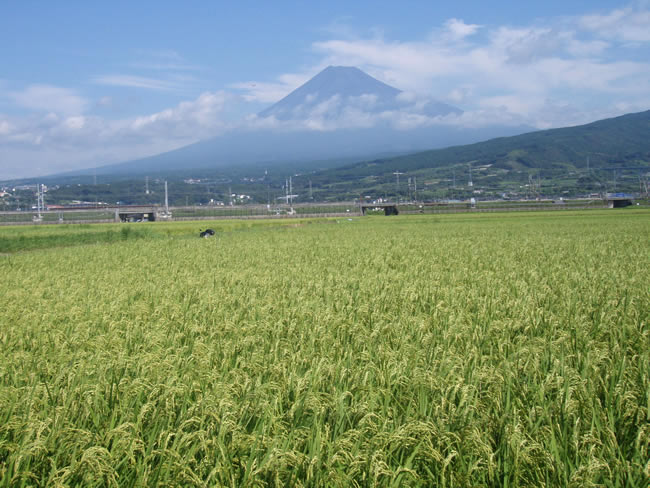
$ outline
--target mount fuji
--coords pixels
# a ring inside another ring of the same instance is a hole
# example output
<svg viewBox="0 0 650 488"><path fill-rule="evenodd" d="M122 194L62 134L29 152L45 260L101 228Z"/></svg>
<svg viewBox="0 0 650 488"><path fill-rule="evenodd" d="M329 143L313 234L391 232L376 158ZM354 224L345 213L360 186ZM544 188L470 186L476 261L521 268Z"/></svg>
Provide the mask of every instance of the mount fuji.
<svg viewBox="0 0 650 488"><path fill-rule="evenodd" d="M418 109L418 113L432 117L450 114L461 114L462 110L438 101L427 100L416 106L407 94L372 77L355 67L329 66L307 82L267 109L259 113L259 117L274 117L280 120L304 120L311 116L324 114L331 118L341 117L352 106L374 114L391 111Z"/></svg>
<svg viewBox="0 0 650 488"><path fill-rule="evenodd" d="M437 100L419 98L379 81L355 67L338 67L330 66L270 107L249 118L246 123L219 136L160 154L128 162L104 166L74 174L157 174L170 171L187 171L193 169L212 169L223 171L244 165L262 164L271 171L276 164L301 162L305 171L312 169L309 162L356 158L361 159L391 154L397 154L477 142L495 137L519 134L531 129L524 127L507 127L499 126L469 129L440 122L441 117L462 115L462 110Z"/></svg>

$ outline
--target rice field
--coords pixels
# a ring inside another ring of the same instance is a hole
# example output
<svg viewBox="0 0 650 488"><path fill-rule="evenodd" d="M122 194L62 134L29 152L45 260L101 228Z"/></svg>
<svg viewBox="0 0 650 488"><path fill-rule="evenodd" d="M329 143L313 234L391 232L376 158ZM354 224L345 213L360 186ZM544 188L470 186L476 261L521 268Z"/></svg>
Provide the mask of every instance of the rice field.
<svg viewBox="0 0 650 488"><path fill-rule="evenodd" d="M127 224L0 228L0 453L0 486L325 486L329 487L602 486L647 487L650 476L650 210L621 210L549 213L409 216L318 220ZM217 231L215 238L198 239L198 229L209 225Z"/></svg>

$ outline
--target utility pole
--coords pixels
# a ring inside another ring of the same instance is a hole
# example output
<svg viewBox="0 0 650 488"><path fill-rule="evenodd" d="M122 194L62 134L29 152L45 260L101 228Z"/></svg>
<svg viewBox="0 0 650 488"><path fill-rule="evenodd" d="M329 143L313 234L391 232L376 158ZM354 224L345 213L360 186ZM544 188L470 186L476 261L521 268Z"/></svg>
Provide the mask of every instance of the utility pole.
<svg viewBox="0 0 650 488"><path fill-rule="evenodd" d="M400 191L399 182L399 176L403 174L405 174L401 172L397 171L393 173L396 177L396 199L397 199L396 203L399 203L399 189Z"/></svg>
<svg viewBox="0 0 650 488"><path fill-rule="evenodd" d="M168 187L167 180L165 180L165 212L168 216L169 214L168 193Z"/></svg>
<svg viewBox="0 0 650 488"><path fill-rule="evenodd" d="M165 193L164 204L165 208L164 212L157 213L156 219L159 218L163 220L171 220L172 215L169 209L168 188L168 183L166 179L164 182L164 189ZM118 217L116 209L116 221Z"/></svg>
<svg viewBox="0 0 650 488"><path fill-rule="evenodd" d="M228 189L229 201L229 205L232 206L233 206L232 193L231 186L229 186Z"/></svg>
<svg viewBox="0 0 650 488"><path fill-rule="evenodd" d="M414 197L416 202L418 201L417 198L417 180L415 176L414 179Z"/></svg>
<svg viewBox="0 0 650 488"><path fill-rule="evenodd" d="M293 207L293 203L292 198L293 198L292 189L292 178L290 175L289 180L289 189L290 209L290 214L293 215L294 213Z"/></svg>
<svg viewBox="0 0 650 488"><path fill-rule="evenodd" d="M265 170L264 177L264 181L266 182L267 190L267 209L270 209L270 183L268 178L268 174L267 170Z"/></svg>
<svg viewBox="0 0 650 488"><path fill-rule="evenodd" d="M37 216L34 220L38 222L42 221L42 217L41 213L44 209L44 199L42 186L41 184L37 184Z"/></svg>
<svg viewBox="0 0 650 488"><path fill-rule="evenodd" d="M289 180L289 194L290 204L292 207L292 178L290 175Z"/></svg>

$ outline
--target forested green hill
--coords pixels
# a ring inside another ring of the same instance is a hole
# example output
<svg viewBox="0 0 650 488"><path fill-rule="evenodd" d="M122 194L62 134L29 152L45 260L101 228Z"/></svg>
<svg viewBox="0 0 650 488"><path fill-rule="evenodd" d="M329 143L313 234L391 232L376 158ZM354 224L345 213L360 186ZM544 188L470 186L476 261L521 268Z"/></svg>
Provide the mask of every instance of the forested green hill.
<svg viewBox="0 0 650 488"><path fill-rule="evenodd" d="M473 184L472 188L487 191L514 190L532 181L555 191L578 191L613 190L617 187L638 187L638 178L650 170L650 110L572 127L539 131L511 137L498 138L479 143L421 152L403 156L362 162L321 172L312 179L320 186L343 191L371 193L383 188L388 195L395 186L394 171L403 172L402 182L407 177L421 178L421 189L426 190L446 191L451 187L461 188L469 182L471 167Z"/></svg>

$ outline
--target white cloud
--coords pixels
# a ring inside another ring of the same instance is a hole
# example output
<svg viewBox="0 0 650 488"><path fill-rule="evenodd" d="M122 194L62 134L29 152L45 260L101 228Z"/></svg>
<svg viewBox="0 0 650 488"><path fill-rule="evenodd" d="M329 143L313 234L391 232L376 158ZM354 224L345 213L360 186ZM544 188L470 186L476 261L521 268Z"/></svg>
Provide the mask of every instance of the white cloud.
<svg viewBox="0 0 650 488"><path fill-rule="evenodd" d="M542 59L556 56L562 53L562 49L571 38L571 34L566 32L557 32L550 28L519 28L515 29L507 27L501 27L491 34L491 41L490 46L495 52L499 52L506 56L506 61L517 64L527 64Z"/></svg>
<svg viewBox="0 0 650 488"><path fill-rule="evenodd" d="M82 116L73 116L65 119L64 124L68 129L77 130L83 129L86 123L86 118Z"/></svg>
<svg viewBox="0 0 650 488"><path fill-rule="evenodd" d="M0 136L5 136L9 135L12 131L13 127L12 126L8 121L4 120L0 120Z"/></svg>
<svg viewBox="0 0 650 488"><path fill-rule="evenodd" d="M9 92L8 96L15 103L20 106L36 112L52 112L69 115L83 113L88 107L88 101L71 90L50 85L42 84L32 84L23 90L16 92Z"/></svg>
<svg viewBox="0 0 650 488"><path fill-rule="evenodd" d="M646 27L650 12L639 7L614 11L606 15L568 19L540 21L531 26L483 26L475 39L479 26L452 19L444 23L444 31L459 34L433 37L419 41L408 41L377 39L333 39L313 44L313 50L323 54L326 64L357 65L379 79L399 88L458 104L468 113L479 113L489 109L509 112L509 116L502 119L538 127L559 126L599 113L617 115L614 107L635 106L640 110L649 109L638 102L650 98L650 63L637 57L627 58L613 55L611 38L619 26ZM627 40L642 40L650 30L650 25L642 33L625 34ZM570 106L572 113L567 112L563 119L561 110L544 110L551 105L555 107ZM598 37L595 27L607 28L610 32Z"/></svg>
<svg viewBox="0 0 650 488"><path fill-rule="evenodd" d="M229 87L238 91L244 92L243 96L245 100L251 102L274 103L288 94L296 87L289 86L281 83L248 81L250 82L244 82L231 84Z"/></svg>
<svg viewBox="0 0 650 488"><path fill-rule="evenodd" d="M184 60L182 56L178 51L171 49L138 49L137 52L140 56L166 61L179 62L183 62Z"/></svg>
<svg viewBox="0 0 650 488"><path fill-rule="evenodd" d="M432 100L413 93L402 92L391 101L379 100L376 95L366 94L358 96L343 97L338 94L323 100L314 99L308 95L303 104L293 107L290 113L281 112L279 120L275 115L266 117L251 116L246 119L244 128L270 129L282 131L302 130L325 131L365 128L378 126L391 127L400 130L454 122L448 122L448 116L432 115Z"/></svg>
<svg viewBox="0 0 650 488"><path fill-rule="evenodd" d="M349 97L349 103L353 106L357 106L368 109L372 109L376 105L378 101L378 96L373 94L363 94L356 97Z"/></svg>
<svg viewBox="0 0 650 488"><path fill-rule="evenodd" d="M202 67L188 63L178 52L172 50L136 50L136 61L128 63L129 67L141 73L148 71L149 75L121 73L112 73L96 75L89 79L93 84L116 87L133 88L163 92L182 92L201 81L192 72L203 71Z"/></svg>
<svg viewBox="0 0 650 488"><path fill-rule="evenodd" d="M172 108L144 116L118 120L111 120L91 115L58 115L54 113L24 117L0 117L0 159L4 164L0 179L23 176L26 168L17 161L23 160L30 161L30 174L43 174L72 169L76 167L91 167L100 164L107 164L151 155L171 150L221 133L230 127L220 116L231 102L236 102L236 96L223 92L205 92L194 100L183 102ZM45 157L45 164L41 165Z"/></svg>
<svg viewBox="0 0 650 488"><path fill-rule="evenodd" d="M97 106L102 107L109 107L113 104L113 100L111 97L107 96L102 96L97 102Z"/></svg>
<svg viewBox="0 0 650 488"><path fill-rule="evenodd" d="M463 102L471 95L471 91L468 87L462 86L453 88L446 96L446 99L453 103L459 104L463 104Z"/></svg>
<svg viewBox="0 0 650 488"><path fill-rule="evenodd" d="M156 71L200 71L204 69L199 66L181 63L182 62L136 62L130 64L133 68L140 69Z"/></svg>
<svg viewBox="0 0 650 488"><path fill-rule="evenodd" d="M214 135L220 130L226 128L227 124L221 120L219 116L228 101L232 96L224 92L217 92L211 93L207 92L200 95L196 100L182 102L174 108L168 109L146 116L120 122L121 129L141 134L147 133L154 137L163 137L169 139L191 139L196 140Z"/></svg>
<svg viewBox="0 0 650 488"><path fill-rule="evenodd" d="M232 84L228 87L239 92L243 92L242 96L246 101L253 102L272 103L276 102L307 81L325 66L319 66L313 68L307 72L299 73L289 73L281 75L273 82L249 81Z"/></svg>
<svg viewBox="0 0 650 488"><path fill-rule="evenodd" d="M156 71L166 71L170 72L179 71L200 71L204 68L187 62L177 51L171 50L137 50L138 61L131 63L130 66L137 69L142 69Z"/></svg>
<svg viewBox="0 0 650 488"><path fill-rule="evenodd" d="M579 23L582 28L593 32L596 36L612 39L635 42L646 42L650 41L650 10L647 6L647 1L636 5L613 10L604 14L591 14L583 16L579 19Z"/></svg>
<svg viewBox="0 0 650 488"><path fill-rule="evenodd" d="M102 85L138 88L160 91L171 91L179 89L179 84L175 82L167 80L138 76L119 74L114 74L112 75L107 75L97 76L92 79L94 83Z"/></svg>
<svg viewBox="0 0 650 488"><path fill-rule="evenodd" d="M451 39L455 40L459 40L472 35L476 33L482 26L475 24L467 24L461 19L451 18L445 22L444 26L447 33Z"/></svg>
<svg viewBox="0 0 650 488"><path fill-rule="evenodd" d="M565 46L566 51L572 56L578 58L592 58L597 57L605 53L606 50L611 47L611 43L603 40L594 40L588 41L572 38L567 40L567 44Z"/></svg>

